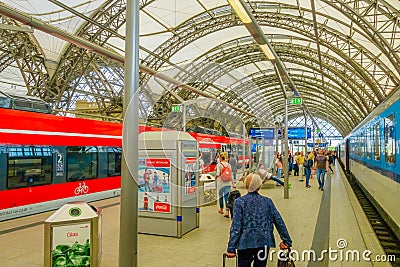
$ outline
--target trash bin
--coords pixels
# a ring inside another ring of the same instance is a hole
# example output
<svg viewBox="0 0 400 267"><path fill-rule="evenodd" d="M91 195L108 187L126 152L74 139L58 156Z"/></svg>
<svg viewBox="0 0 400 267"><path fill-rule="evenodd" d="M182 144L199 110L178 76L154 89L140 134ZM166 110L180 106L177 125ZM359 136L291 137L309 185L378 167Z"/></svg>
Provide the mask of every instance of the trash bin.
<svg viewBox="0 0 400 267"><path fill-rule="evenodd" d="M44 228L45 226L44 236L45 240L44 245L44 267L85 266L96 267L100 266L101 248L101 209L92 206L82 201L78 202L71 202L66 204L59 209L45 221Z"/></svg>

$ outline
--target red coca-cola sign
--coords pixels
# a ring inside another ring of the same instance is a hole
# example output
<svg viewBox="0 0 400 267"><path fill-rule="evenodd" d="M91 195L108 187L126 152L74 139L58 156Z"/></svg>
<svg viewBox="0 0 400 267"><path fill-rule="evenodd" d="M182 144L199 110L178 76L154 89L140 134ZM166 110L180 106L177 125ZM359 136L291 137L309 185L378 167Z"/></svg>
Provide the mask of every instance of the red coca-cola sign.
<svg viewBox="0 0 400 267"><path fill-rule="evenodd" d="M158 202L154 202L154 211L157 212L161 212L170 213L171 211L171 207L169 203Z"/></svg>
<svg viewBox="0 0 400 267"><path fill-rule="evenodd" d="M186 158L185 163L188 164L195 164L197 160L196 158Z"/></svg>
<svg viewBox="0 0 400 267"><path fill-rule="evenodd" d="M194 185L193 187L189 187L187 190L187 194L190 194L188 195L195 193L196 192L196 188Z"/></svg>

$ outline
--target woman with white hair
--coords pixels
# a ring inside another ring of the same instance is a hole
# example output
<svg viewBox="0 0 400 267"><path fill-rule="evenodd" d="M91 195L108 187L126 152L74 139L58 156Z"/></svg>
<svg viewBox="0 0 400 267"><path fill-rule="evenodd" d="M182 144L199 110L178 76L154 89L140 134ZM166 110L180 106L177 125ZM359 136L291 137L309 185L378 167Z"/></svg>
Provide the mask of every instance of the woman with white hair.
<svg viewBox="0 0 400 267"><path fill-rule="evenodd" d="M261 196L258 192L262 184L262 180L260 176L256 174L249 174L245 180L246 188L249 193L235 200L233 212L234 211L233 219L230 231L230 237L226 254L228 258L235 257L237 252L238 258L238 263L240 267L250 267L252 262L254 262L253 266L264 267L267 265L267 258L270 247L275 247L275 242L273 230L275 225L282 240L280 244L280 249L285 249L292 246L292 241L282 218L271 199L267 197Z"/></svg>

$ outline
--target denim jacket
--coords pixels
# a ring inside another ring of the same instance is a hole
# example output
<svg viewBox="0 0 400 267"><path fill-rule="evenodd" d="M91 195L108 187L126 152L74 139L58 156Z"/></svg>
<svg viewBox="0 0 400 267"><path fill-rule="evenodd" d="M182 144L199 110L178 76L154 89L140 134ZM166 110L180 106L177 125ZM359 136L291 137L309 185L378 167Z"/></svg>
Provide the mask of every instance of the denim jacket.
<svg viewBox="0 0 400 267"><path fill-rule="evenodd" d="M275 225L281 238L286 245L292 246L292 241L283 220L271 199L260 195L256 192L252 192L235 200L233 214L233 219L230 231L230 238L227 251L231 253L236 253L236 250L241 250L251 248L271 247L275 247L275 240L273 231Z"/></svg>

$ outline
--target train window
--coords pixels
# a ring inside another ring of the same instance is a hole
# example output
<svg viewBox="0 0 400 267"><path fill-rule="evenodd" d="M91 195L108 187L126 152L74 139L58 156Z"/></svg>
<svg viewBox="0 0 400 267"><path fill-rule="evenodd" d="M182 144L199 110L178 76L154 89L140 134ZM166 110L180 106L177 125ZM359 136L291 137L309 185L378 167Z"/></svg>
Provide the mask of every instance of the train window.
<svg viewBox="0 0 400 267"><path fill-rule="evenodd" d="M121 171L122 153L122 148L120 147L109 147L108 149L107 147L108 161L108 165L107 170L108 176L116 176L121 175Z"/></svg>
<svg viewBox="0 0 400 267"><path fill-rule="evenodd" d="M376 160L380 160L380 135L379 126L379 122L376 122L374 126L374 141L373 139L374 145L374 159Z"/></svg>
<svg viewBox="0 0 400 267"><path fill-rule="evenodd" d="M97 177L98 153L98 148L91 146L78 146L74 147L67 147L67 181L75 181L88 179L92 179Z"/></svg>
<svg viewBox="0 0 400 267"><path fill-rule="evenodd" d="M392 114L384 119L384 140L385 144L384 146L385 158L386 162L395 164L395 138L394 119L394 115Z"/></svg>
<svg viewBox="0 0 400 267"><path fill-rule="evenodd" d="M355 145L354 136L350 137L350 155L355 155Z"/></svg>
<svg viewBox="0 0 400 267"><path fill-rule="evenodd" d="M52 181L52 158L51 149L47 147L32 147L29 146L25 147L9 147L8 150L7 173L7 186L9 189L16 188L39 185L50 184ZM42 152L46 150L46 153Z"/></svg>
<svg viewBox="0 0 400 267"><path fill-rule="evenodd" d="M365 157L366 156L365 153L365 134L364 129L362 132L361 130L360 137L360 147L361 157Z"/></svg>
<svg viewBox="0 0 400 267"><path fill-rule="evenodd" d="M368 126L366 129L366 155L368 159L371 159L372 149L372 144L373 146L372 139L372 135L373 129L370 129L372 128Z"/></svg>
<svg viewBox="0 0 400 267"><path fill-rule="evenodd" d="M356 141L357 153L358 156L361 156L361 137L359 133L358 133L356 137Z"/></svg>

